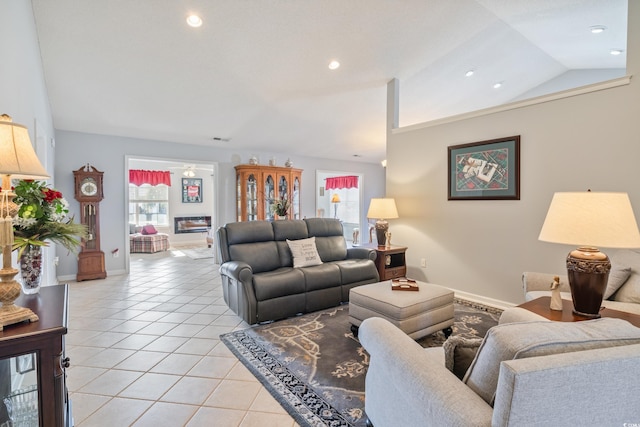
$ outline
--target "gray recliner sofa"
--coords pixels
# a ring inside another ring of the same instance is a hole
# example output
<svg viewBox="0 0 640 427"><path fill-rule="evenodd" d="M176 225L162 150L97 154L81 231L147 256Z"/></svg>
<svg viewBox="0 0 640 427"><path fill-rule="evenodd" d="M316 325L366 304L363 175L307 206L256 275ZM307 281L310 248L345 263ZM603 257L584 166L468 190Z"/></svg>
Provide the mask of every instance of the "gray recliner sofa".
<svg viewBox="0 0 640 427"><path fill-rule="evenodd" d="M347 248L341 223L338 219L318 218L300 220L260 221L229 223L219 228L216 233L224 300L234 312L250 324L281 319L338 305L348 301L350 288L360 285L378 282L379 276L375 265L376 251L366 248ZM306 267L294 268L292 255L286 240L306 239L315 236L316 246L323 264Z"/></svg>

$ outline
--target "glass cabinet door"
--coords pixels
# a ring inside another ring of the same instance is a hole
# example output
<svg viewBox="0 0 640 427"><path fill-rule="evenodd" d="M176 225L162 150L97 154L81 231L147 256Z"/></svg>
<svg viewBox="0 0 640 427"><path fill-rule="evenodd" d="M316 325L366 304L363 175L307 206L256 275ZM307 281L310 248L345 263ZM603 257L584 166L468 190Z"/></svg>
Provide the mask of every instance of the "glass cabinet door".
<svg viewBox="0 0 640 427"><path fill-rule="evenodd" d="M288 182L286 177L281 175L279 178L278 183L278 195L279 199L283 200L286 199L290 201L289 195L288 192ZM290 215L290 208L287 216L289 219Z"/></svg>
<svg viewBox="0 0 640 427"><path fill-rule="evenodd" d="M251 173L247 179L247 221L253 221L257 220L257 181L254 175Z"/></svg>
<svg viewBox="0 0 640 427"><path fill-rule="evenodd" d="M301 219L300 216L300 179L295 176L293 184L292 206L293 214L293 219Z"/></svg>
<svg viewBox="0 0 640 427"><path fill-rule="evenodd" d="M237 174L236 191L236 213L237 219L235 220L239 222L242 221L242 198L241 194L242 190L242 176L239 174Z"/></svg>
<svg viewBox="0 0 640 427"><path fill-rule="evenodd" d="M268 175L265 181L265 220L273 220L274 218L273 206L275 197L275 183L273 177L270 175Z"/></svg>
<svg viewBox="0 0 640 427"><path fill-rule="evenodd" d="M0 427L16 427L39 426L38 379L36 352L0 360L0 399Z"/></svg>

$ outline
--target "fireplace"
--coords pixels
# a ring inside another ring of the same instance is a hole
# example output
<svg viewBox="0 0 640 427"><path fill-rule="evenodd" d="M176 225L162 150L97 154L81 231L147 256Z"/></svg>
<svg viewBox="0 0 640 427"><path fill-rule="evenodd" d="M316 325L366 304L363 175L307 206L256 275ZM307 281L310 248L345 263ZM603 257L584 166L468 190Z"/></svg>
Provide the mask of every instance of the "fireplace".
<svg viewBox="0 0 640 427"><path fill-rule="evenodd" d="M174 234L193 233L198 233L207 232L211 227L211 216L192 216L188 217L174 217Z"/></svg>

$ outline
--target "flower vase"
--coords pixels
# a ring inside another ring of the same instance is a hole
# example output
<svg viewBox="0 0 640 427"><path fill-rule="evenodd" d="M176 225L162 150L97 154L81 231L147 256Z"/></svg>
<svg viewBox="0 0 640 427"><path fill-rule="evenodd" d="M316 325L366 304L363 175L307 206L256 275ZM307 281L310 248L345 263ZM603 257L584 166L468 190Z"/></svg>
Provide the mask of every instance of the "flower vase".
<svg viewBox="0 0 640 427"><path fill-rule="evenodd" d="M20 273L22 281L22 291L26 294L34 294L38 293L41 285L42 271L42 248L39 246L33 246L29 245L25 249L20 257Z"/></svg>

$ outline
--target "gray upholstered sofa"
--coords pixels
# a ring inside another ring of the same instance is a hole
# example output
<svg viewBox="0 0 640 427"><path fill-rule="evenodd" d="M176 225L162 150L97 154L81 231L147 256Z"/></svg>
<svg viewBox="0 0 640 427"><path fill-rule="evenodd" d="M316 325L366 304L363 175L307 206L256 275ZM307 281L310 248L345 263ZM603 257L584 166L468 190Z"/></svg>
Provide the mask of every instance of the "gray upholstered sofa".
<svg viewBox="0 0 640 427"><path fill-rule="evenodd" d="M262 221L229 223L219 228L216 233L224 300L232 310L250 324L281 319L338 305L348 301L350 289L355 286L380 281L374 262L377 252L366 248L347 248L341 222L335 219L311 218L302 220ZM322 264L304 267L293 267L293 255L286 240L293 241L315 237L315 245Z"/></svg>
<svg viewBox="0 0 640 427"><path fill-rule="evenodd" d="M359 339L370 355L370 363L366 377L365 394L365 411L374 427L417 426L622 426L640 422L640 382L633 373L640 372L640 329L621 319L606 318L572 323L541 321L523 321L512 315L524 309L512 308L511 323L502 322L488 332L462 381L445 366L445 353L442 348L423 348L391 323L381 318L371 318L364 321L359 329Z"/></svg>

